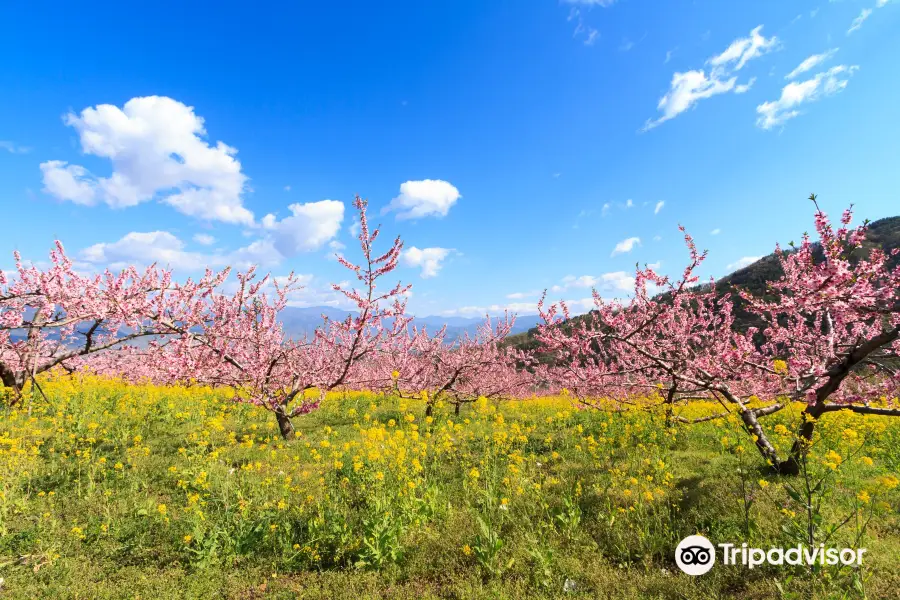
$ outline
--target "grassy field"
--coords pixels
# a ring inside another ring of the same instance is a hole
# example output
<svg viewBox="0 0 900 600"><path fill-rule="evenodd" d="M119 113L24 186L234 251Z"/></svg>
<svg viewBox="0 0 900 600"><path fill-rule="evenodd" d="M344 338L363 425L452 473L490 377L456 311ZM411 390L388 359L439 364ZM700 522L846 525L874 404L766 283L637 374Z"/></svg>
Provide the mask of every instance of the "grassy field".
<svg viewBox="0 0 900 600"><path fill-rule="evenodd" d="M87 377L48 379L30 405L0 413L0 598L712 598L897 598L900 587L900 487L900 422L835 412L822 420L805 476L784 479L769 474L734 418L668 429L660 412L636 408L624 412L576 411L565 398L529 399L497 405L485 402L463 408L459 416L445 406L426 419L423 403L361 393L330 395L320 411L295 419L299 438L287 444L279 439L272 414L255 407L230 403L213 390L137 386ZM700 532L715 542L788 547L807 541L811 528L816 544L867 548L863 568L715 566L708 574L693 578L678 571L673 550L682 537ZM766 421L780 447L789 446L797 408ZM684 416L697 416L720 407L698 404L678 408Z"/></svg>

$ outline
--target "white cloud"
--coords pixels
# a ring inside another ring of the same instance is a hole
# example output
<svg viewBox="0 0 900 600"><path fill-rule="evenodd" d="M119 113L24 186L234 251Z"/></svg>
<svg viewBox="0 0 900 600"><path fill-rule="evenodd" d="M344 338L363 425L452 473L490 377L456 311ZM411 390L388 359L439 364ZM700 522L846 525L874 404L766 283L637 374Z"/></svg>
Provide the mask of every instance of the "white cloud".
<svg viewBox="0 0 900 600"><path fill-rule="evenodd" d="M421 268L421 278L427 278L434 277L438 274L442 267L442 261L453 251L451 249L436 247L426 248L420 249L414 246L402 252L401 258L404 264L410 267Z"/></svg>
<svg viewBox="0 0 900 600"><path fill-rule="evenodd" d="M616 244L611 256L615 256L619 254L631 252L635 245L640 245L640 237L630 237Z"/></svg>
<svg viewBox="0 0 900 600"><path fill-rule="evenodd" d="M113 173L108 177L96 177L80 166L58 161L48 161L42 164L45 191L61 199L89 205L101 202L115 208L129 207L157 198L185 214L203 219L248 225L253 224L253 214L243 206L242 196L245 190L247 178L241 171L240 162L235 158L236 150L220 141L213 145L207 144L203 118L194 113L194 109L168 97L152 96L131 99L121 108L106 104L84 109L79 116L69 112L64 121L78 132L83 152L111 160Z"/></svg>
<svg viewBox="0 0 900 600"><path fill-rule="evenodd" d="M603 204L601 211L601 216L606 216L611 208L611 204L608 202Z"/></svg>
<svg viewBox="0 0 900 600"><path fill-rule="evenodd" d="M628 198L625 204L625 207L626 209L631 208L634 206L632 199Z"/></svg>
<svg viewBox="0 0 900 600"><path fill-rule="evenodd" d="M398 211L397 219L413 219L431 216L442 217L446 216L450 209L461 196L457 188L445 181L427 179L419 181L408 181L400 185L400 195L394 198L384 212L393 211Z"/></svg>
<svg viewBox="0 0 900 600"><path fill-rule="evenodd" d="M328 246L331 251L326 254L326 259L331 260L336 260L338 256L343 256L343 251L347 246L341 242L337 240L333 240L328 243Z"/></svg>
<svg viewBox="0 0 900 600"><path fill-rule="evenodd" d="M876 3L876 7L879 8L883 7L891 1L892 0L877 0Z"/></svg>
<svg viewBox="0 0 900 600"><path fill-rule="evenodd" d="M585 275L577 277L570 275L563 278L560 285L556 285L551 288L551 291L558 292L574 288L590 288L609 291L632 291L635 283L635 278L630 274L623 271L616 271L602 274L598 276Z"/></svg>
<svg viewBox="0 0 900 600"><path fill-rule="evenodd" d="M667 50L666 55L664 60L664 64L667 64L671 59L677 49L677 46L676 48L671 50Z"/></svg>
<svg viewBox="0 0 900 600"><path fill-rule="evenodd" d="M504 304L495 304L484 306L467 306L439 312L443 316L482 317L486 315L499 316L506 312L519 315L537 315L537 302L513 302ZM572 314L582 314L594 308L594 302L592 297L565 300Z"/></svg>
<svg viewBox="0 0 900 600"><path fill-rule="evenodd" d="M741 94L745 93L751 89L756 80L756 77L752 77L744 84L740 84L735 86L734 91L735 94Z"/></svg>
<svg viewBox="0 0 900 600"><path fill-rule="evenodd" d="M513 300L526 298L539 296L542 292L538 290L531 290L533 291L511 293L511 294L506 295L506 299L511 299Z"/></svg>
<svg viewBox="0 0 900 600"><path fill-rule="evenodd" d="M253 242L247 246L233 252L228 255L226 263L242 269L252 265L276 265L281 263L285 257L282 253L277 250L271 239L261 239Z"/></svg>
<svg viewBox="0 0 900 600"><path fill-rule="evenodd" d="M714 229L710 231L711 236L712 235L718 235L721 233L721 229L717 228Z"/></svg>
<svg viewBox="0 0 900 600"><path fill-rule="evenodd" d="M776 48L779 42L776 36L767 38L761 34L762 24L753 29L748 37L735 39L725 51L707 60L707 64L711 67L709 76L703 68L673 74L669 90L658 102L657 109L663 114L656 119L648 119L642 130L647 131L675 117L696 105L700 100L728 92L743 93L750 89L754 79L745 84L737 85L737 77L732 75L743 68L748 62L765 54Z"/></svg>
<svg viewBox="0 0 900 600"><path fill-rule="evenodd" d="M583 43L587 46L593 46L599 38L599 31L593 28L588 28L588 34L586 38Z"/></svg>
<svg viewBox="0 0 900 600"><path fill-rule="evenodd" d="M727 265L726 268L729 272L736 270L741 269L750 265L757 261L762 257L758 256L747 256L741 258L734 262Z"/></svg>
<svg viewBox="0 0 900 600"><path fill-rule="evenodd" d="M29 147L19 145L11 141L0 140L0 149L1 149L13 154L24 154L29 153L32 149Z"/></svg>
<svg viewBox="0 0 900 600"><path fill-rule="evenodd" d="M41 162L40 167L43 174L44 191L59 198L72 201L77 204L89 206L95 204L97 193L94 182L88 172L82 167L78 165L68 165L65 161L53 161Z"/></svg>
<svg viewBox="0 0 900 600"><path fill-rule="evenodd" d="M201 245L208 246L214 244L216 240L214 237L208 234L198 233L193 236L194 241Z"/></svg>
<svg viewBox="0 0 900 600"><path fill-rule="evenodd" d="M284 191L288 192L291 191L291 187L290 185L286 185L285 187L284 185Z"/></svg>
<svg viewBox="0 0 900 600"><path fill-rule="evenodd" d="M260 240L230 253L207 253L186 251L184 242L169 232L161 231L128 233L116 242L98 243L86 248L79 253L80 259L95 266L108 267L115 270L125 268L130 265L146 266L153 263L176 270L193 272L202 271L208 268L222 268L229 265L241 269L246 269L253 265L275 266L283 259L267 240Z"/></svg>
<svg viewBox="0 0 900 600"><path fill-rule="evenodd" d="M626 297L634 292L635 278L633 274L622 271L614 271L597 276L591 275L576 276L570 275L563 277L559 284L553 286L548 290L552 294L559 294L572 290L579 290L596 289L599 293L621 298ZM537 313L537 307L536 302L520 302L524 299L538 296L541 292L531 291L508 294L507 299L521 301L504 304L495 304L487 306L468 306L441 312L442 315L477 316L502 314L505 309L513 313L533 315ZM580 314L594 308L595 304L592 296L572 299L564 299L573 314ZM661 263L656 263L655 268L659 267Z"/></svg>
<svg viewBox="0 0 900 600"><path fill-rule="evenodd" d="M654 210L654 214L658 214L662 209L664 207L665 203L664 201L660 201L656 203Z"/></svg>
<svg viewBox="0 0 900 600"><path fill-rule="evenodd" d="M297 203L288 205L292 215L279 221L271 213L262 219L262 226L271 233L273 247L286 258L301 252L317 250L338 234L344 215L344 203L334 200L323 200L303 204Z"/></svg>
<svg viewBox="0 0 900 600"><path fill-rule="evenodd" d="M845 88L849 82L847 78L857 70L858 66L839 65L824 72L819 73L812 78L801 82L792 82L783 87L779 100L762 103L757 108L758 118L755 124L763 129L769 129L782 124L795 117L799 116L801 112L798 107L802 104L815 101L834 94Z"/></svg>
<svg viewBox="0 0 900 600"><path fill-rule="evenodd" d="M656 235L653 237L653 241L657 242L662 240L662 238L660 235Z"/></svg>
<svg viewBox="0 0 900 600"><path fill-rule="evenodd" d="M709 60L708 64L713 65L713 75L729 70L737 71L741 69L751 60L767 53L777 47L778 41L777 37L765 38L761 33L763 25L759 25L751 31L749 37L736 39L725 51Z"/></svg>
<svg viewBox="0 0 900 600"><path fill-rule="evenodd" d="M850 27L847 32L847 36L848 35L859 29L862 25L869 17L872 13L872 9L868 8L864 8L861 12L853 21Z"/></svg>
<svg viewBox="0 0 900 600"><path fill-rule="evenodd" d="M80 255L83 260L95 264L104 264L114 268L121 268L136 261L142 265L155 262L175 268L191 270L202 270L209 264L202 254L184 251L184 243L171 233L160 231L152 232L135 232L129 233L116 242L95 244L83 250Z"/></svg>
<svg viewBox="0 0 900 600"><path fill-rule="evenodd" d="M670 90L659 100L657 107L663 114L655 120L648 120L643 129L647 131L668 120L672 119L693 106L700 100L731 91L737 82L735 76L725 81L708 78L703 70L693 70L685 73L676 72L673 76L670 86Z"/></svg>
<svg viewBox="0 0 900 600"><path fill-rule="evenodd" d="M794 79L799 75L813 69L829 59L838 51L838 48L834 48L820 54L815 54L810 56L803 61L798 66L785 76L785 79Z"/></svg>

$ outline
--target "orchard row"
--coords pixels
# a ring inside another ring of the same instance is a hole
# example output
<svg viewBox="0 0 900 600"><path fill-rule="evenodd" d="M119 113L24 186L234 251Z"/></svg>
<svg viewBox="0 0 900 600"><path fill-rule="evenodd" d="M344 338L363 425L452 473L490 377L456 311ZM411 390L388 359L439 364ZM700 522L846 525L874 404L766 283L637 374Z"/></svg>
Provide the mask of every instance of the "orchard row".
<svg viewBox="0 0 900 600"><path fill-rule="evenodd" d="M701 418L737 417L763 459L777 472L797 475L814 436L817 421L833 410L900 417L896 398L900 384L900 267L891 265L896 252L864 248L867 226L852 227L849 209L834 226L810 196L815 208L816 240L805 234L797 247L775 250L782 274L761 296L739 289L724 293L713 284L702 286L696 273L706 256L684 232L689 261L678 279L664 276L649 267L636 269L634 294L628 301L607 301L594 292L595 307L588 315L572 318L565 303L539 305L538 349L529 353L504 345L514 320L486 321L477 334L450 342L445 332L419 328L405 310L408 285L379 285L395 269L403 246L399 237L381 254L374 247L380 231L368 227L365 200L355 199L360 223L358 264L339 256L339 261L357 277L357 287L333 285L356 309L346 320L327 320L305 339L293 339L283 331L278 315L298 287L297 278L258 277L253 269L229 280L229 269L180 282L158 265L92 275L79 274L59 243L47 268L25 265L16 253L16 271L0 274L0 391L12 405L41 395L39 374L55 369L81 370L159 384L199 384L231 390L235 399L271 411L285 440L294 437L293 418L318 408L317 396L336 389L384 391L402 398L423 398L430 409L437 401L459 405L486 399L520 398L547 393L566 393L577 407L617 411L650 398L663 407L669 424L693 422L680 413L693 400L716 401L722 412ZM791 450L781 453L770 441L763 419L798 401L806 404ZM747 315L750 328L736 327L736 313Z"/></svg>

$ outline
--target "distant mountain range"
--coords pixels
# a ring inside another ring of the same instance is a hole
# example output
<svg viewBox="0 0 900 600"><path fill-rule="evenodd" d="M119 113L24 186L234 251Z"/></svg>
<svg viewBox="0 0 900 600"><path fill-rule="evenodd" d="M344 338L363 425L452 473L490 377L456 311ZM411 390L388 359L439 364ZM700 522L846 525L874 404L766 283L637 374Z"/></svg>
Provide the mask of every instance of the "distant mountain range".
<svg viewBox="0 0 900 600"><path fill-rule="evenodd" d="M285 307L280 314L281 321L287 335L296 339L310 334L323 323L323 315L332 320L342 320L349 316L357 313L326 306L304 308L294 307ZM442 327L447 326L446 340L451 342L463 337L467 332L470 336L475 334L479 326L484 323L485 317L426 316L415 318L413 324L420 327L425 326L429 332L436 332ZM525 332L534 327L540 322L540 317L536 315L517 316L511 334Z"/></svg>
<svg viewBox="0 0 900 600"><path fill-rule="evenodd" d="M290 337L296 339L311 335L315 329L323 324L323 315L335 321L343 320L349 315L356 315L357 313L326 306L304 307L285 307L279 315L286 334ZM479 326L484 323L484 317L473 318L441 316L428 316L414 319L413 324L419 327L426 326L431 335L447 325L446 342L452 342L462 337L467 333L471 336L475 334ZM540 322L539 315L529 315L516 318L511 334L526 332ZM13 341L25 340L27 334L26 330L13 330L10 335ZM129 343L140 347L145 345L151 338L141 338ZM80 323L76 328L78 332L85 333L90 325L86 323ZM58 339L55 330L50 330L48 339ZM27 319L31 317L33 310L26 312ZM124 335L128 330L122 330L119 335ZM492 323L497 323L496 318L492 318Z"/></svg>

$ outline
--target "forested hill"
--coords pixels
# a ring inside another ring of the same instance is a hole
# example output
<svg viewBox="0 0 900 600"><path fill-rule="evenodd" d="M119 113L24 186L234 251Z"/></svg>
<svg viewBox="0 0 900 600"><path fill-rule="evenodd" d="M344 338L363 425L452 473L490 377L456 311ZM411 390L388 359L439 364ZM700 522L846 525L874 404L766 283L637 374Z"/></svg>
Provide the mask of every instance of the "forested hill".
<svg viewBox="0 0 900 600"><path fill-rule="evenodd" d="M751 264L720 279L716 283L717 291L722 295L738 287L755 295L764 295L766 291L766 282L778 279L782 274L779 262L774 253L766 256ZM900 247L900 215L870 222L867 237L861 252L866 254L871 248L880 247L886 251ZM535 350L538 345L534 337L537 329L533 328L527 331L509 337L506 345L523 350ZM751 323L749 315L737 309L735 325L738 329L745 330ZM893 267L900 263L900 255L891 258ZM576 321L582 317L572 317Z"/></svg>

